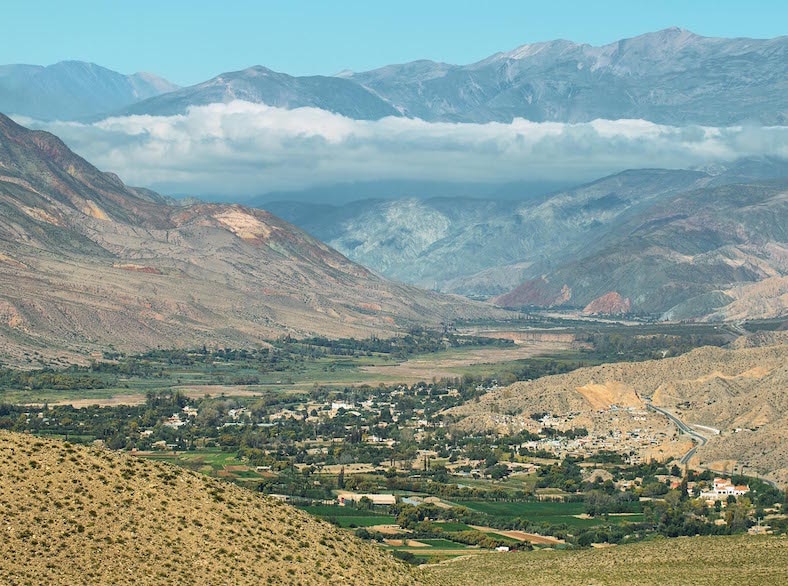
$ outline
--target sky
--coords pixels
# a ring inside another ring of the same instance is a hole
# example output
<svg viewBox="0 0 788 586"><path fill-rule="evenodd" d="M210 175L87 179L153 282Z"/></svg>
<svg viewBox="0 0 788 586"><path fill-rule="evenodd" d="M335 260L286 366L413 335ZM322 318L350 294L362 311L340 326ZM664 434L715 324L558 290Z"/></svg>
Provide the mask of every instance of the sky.
<svg viewBox="0 0 788 586"><path fill-rule="evenodd" d="M730 0L668 0L647 2L632 0L509 0L490 2L459 0L403 0L388 2L365 0L310 1L304 0L227 0L223 2L199 0L48 0L8 0L3 7L4 30L0 39L0 64L21 63L45 65L68 59L90 61L127 74L142 71L153 72L181 85L195 84L222 73L258 64L294 75L333 74L346 69L358 71L425 58L459 64L470 63L523 44L560 38L598 45L676 25L706 36L741 36L768 38L784 34L788 15L788 2L767 0L734 1Z"/></svg>
<svg viewBox="0 0 788 586"><path fill-rule="evenodd" d="M346 69L360 71L425 58L459 64L470 63L524 44L561 38L598 45L677 25L704 36L771 38L786 33L788 2L757 0L570 1L560 0L479 2L463 0L337 1L168 0L40 1L8 0L3 8L4 27L0 42L0 64L21 63L47 65L66 59L90 61L126 74L148 70L181 85L198 83L225 72L258 64L294 75L333 74ZM74 150L101 169L116 172L125 182L172 194L238 200L266 193L349 183L399 180L471 183L587 181L629 168L649 167L682 168L727 162L743 156L771 155L788 158L788 126L719 128L663 126L643 120L601 120L582 124L536 123L516 118L512 123L453 124L398 118L362 122L313 108L286 110L242 101L191 108L185 115L117 117L89 123L18 121L57 134Z"/></svg>

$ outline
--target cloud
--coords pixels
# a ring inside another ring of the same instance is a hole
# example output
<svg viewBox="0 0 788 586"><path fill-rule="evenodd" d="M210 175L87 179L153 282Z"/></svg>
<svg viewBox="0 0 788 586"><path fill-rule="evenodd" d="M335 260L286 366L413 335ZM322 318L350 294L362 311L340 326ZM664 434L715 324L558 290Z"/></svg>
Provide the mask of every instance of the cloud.
<svg viewBox="0 0 788 586"><path fill-rule="evenodd" d="M283 109L241 101L189 108L187 115L115 117L91 124L19 120L24 124L48 130L60 136L72 149L102 169L118 173L128 184L152 187L167 193L240 197L274 191L356 181L403 180L467 182L504 182L526 180L586 180L628 168L651 167L680 168L730 161L743 156L769 155L788 158L788 127L679 127L659 125L643 120L598 120L582 124L538 123L516 118L512 123L429 123L418 119L390 118L374 121L357 121L315 108Z"/></svg>

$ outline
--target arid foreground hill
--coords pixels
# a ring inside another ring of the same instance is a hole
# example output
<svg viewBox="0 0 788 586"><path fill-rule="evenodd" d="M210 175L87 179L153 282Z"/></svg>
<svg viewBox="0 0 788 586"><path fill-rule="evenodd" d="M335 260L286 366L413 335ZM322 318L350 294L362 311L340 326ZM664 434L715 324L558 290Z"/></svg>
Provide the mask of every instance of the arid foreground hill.
<svg viewBox="0 0 788 586"><path fill-rule="evenodd" d="M0 114L0 353L17 361L25 354L62 355L108 349L135 350L158 346L194 346L200 344L245 345L285 333L364 336L418 324L436 324L461 317L491 315L499 310L458 298L444 296L385 281L289 224L264 211L233 205L207 205L179 206L150 191L127 187L114 174L102 173L68 149L59 139L48 133L27 130Z"/></svg>
<svg viewBox="0 0 788 586"><path fill-rule="evenodd" d="M746 466L745 472L756 472L788 485L788 344L779 337L772 346L729 349L702 347L679 357L636 363L613 363L520 383L487 394L477 403L469 403L451 410L460 429L529 429L536 432L542 424L532 419L531 414L547 412L555 416L565 428L585 426L593 436L606 437L610 431L636 431L641 436L649 434L667 440L655 450L647 445L640 446L635 442L618 444L625 452L634 449L646 457L673 456L680 455L686 448L686 441L664 435L667 430L673 435L675 428L664 416L645 409L648 402L667 409L688 425L699 425L715 429L699 429L710 441L698 451L692 463L720 470Z"/></svg>
<svg viewBox="0 0 788 586"><path fill-rule="evenodd" d="M154 463L99 448L88 448L0 431L0 583L10 585L134 584L138 585L191 584L315 584L402 585L419 583L418 572L378 549L326 523L318 521L292 507L228 483L163 464Z"/></svg>
<svg viewBox="0 0 788 586"><path fill-rule="evenodd" d="M484 556L469 556L427 568L427 574L445 584L456 586L552 586L558 584L565 586L585 586L592 584L637 586L675 584L714 586L722 584L773 585L788 582L788 540L779 537L745 536L723 536L657 540L607 548L577 551L544 551Z"/></svg>

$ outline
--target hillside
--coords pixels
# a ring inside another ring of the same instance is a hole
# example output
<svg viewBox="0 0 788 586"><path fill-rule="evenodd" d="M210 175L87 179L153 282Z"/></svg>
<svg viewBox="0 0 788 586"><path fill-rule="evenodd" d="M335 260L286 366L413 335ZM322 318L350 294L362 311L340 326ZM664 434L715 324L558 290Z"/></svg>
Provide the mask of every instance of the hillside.
<svg viewBox="0 0 788 586"><path fill-rule="evenodd" d="M103 173L73 153L54 135L26 130L0 114L0 348L6 361L23 362L35 353L48 357L98 352L111 348L131 351L158 346L249 345L283 334L304 335L359 336L397 331L416 324L435 325L458 318L496 315L495 308L388 282L268 212L232 205L176 206L153 192L127 187L113 174Z"/></svg>
<svg viewBox="0 0 788 586"><path fill-rule="evenodd" d="M710 442L699 450L693 463L720 469L733 463L782 483L788 483L788 378L788 344L779 343L771 346L737 349L703 347L678 357L634 363L613 363L515 384L486 394L476 403L469 403L447 411L460 420L455 424L461 430L496 429L500 430L525 429L536 431L542 426L529 415L546 412L566 420L565 428L584 425L592 435L603 436L615 430L669 435L659 447L664 454L681 455L678 444L669 439L675 429L664 416L645 409L648 402L667 409L687 424L707 426L721 431L719 435L709 434ZM631 415L625 411L628 406L636 410Z"/></svg>
<svg viewBox="0 0 788 586"><path fill-rule="evenodd" d="M634 169L551 195L530 196L525 190L517 200L411 197L388 200L367 200L340 205L281 202L267 204L271 210L355 260L393 279L459 294L484 297L497 296L496 302L505 307L564 306L586 309L587 313L653 313L672 319L742 319L783 315L788 307L788 290L785 179L788 167L780 158L745 159L711 170Z"/></svg>
<svg viewBox="0 0 788 586"><path fill-rule="evenodd" d="M631 311L659 314L668 319L737 319L779 317L788 312L788 231L788 181L780 180L709 187L668 195L621 215L605 230L597 230L597 238L587 238L585 249L575 257L533 267L530 278L511 291L496 298L494 302L505 307L570 305L583 307L610 293L631 299Z"/></svg>
<svg viewBox="0 0 788 586"><path fill-rule="evenodd" d="M154 463L100 448L89 448L0 431L0 517L3 537L0 541L0 582L7 584L214 584L416 584L418 574L379 549L287 505L221 481L167 465Z"/></svg>
<svg viewBox="0 0 788 586"><path fill-rule="evenodd" d="M700 586L713 586L724 584L772 585L788 581L788 540L782 538L739 536L722 536L657 540L608 548L579 551L548 551L467 557L443 563L427 568L428 575L447 584L477 586L552 585L556 584L585 586L589 584L626 585L692 584Z"/></svg>

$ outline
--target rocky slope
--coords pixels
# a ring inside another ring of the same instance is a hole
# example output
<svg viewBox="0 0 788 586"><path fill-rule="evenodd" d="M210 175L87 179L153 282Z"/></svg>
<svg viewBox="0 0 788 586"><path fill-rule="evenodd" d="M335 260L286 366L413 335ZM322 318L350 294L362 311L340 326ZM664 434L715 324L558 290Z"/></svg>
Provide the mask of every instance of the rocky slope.
<svg viewBox="0 0 788 586"><path fill-rule="evenodd" d="M149 73L138 73L131 75L124 75L92 63L76 61L64 61L47 67L32 65L10 65L0 66L0 111L9 114L23 115L43 120L69 120L110 113L133 103L177 89L176 85Z"/></svg>
<svg viewBox="0 0 788 586"><path fill-rule="evenodd" d="M582 307L613 291L631 300L632 311L661 315L667 319L719 319L773 317L784 315L788 310L785 279L788 274L788 183L784 180L700 189L665 197L619 221L587 243L585 249L574 258L551 266L542 265L532 268L533 276L511 292L497 298L495 303L511 307L527 305L572 305Z"/></svg>
<svg viewBox="0 0 788 586"><path fill-rule="evenodd" d="M151 462L99 448L89 448L0 431L0 582L7 584L352 584L413 584L420 582L418 573L379 549L289 506L233 485L170 466Z"/></svg>
<svg viewBox="0 0 788 586"><path fill-rule="evenodd" d="M14 362L28 354L86 353L113 347L119 350L203 344L245 345L283 334L365 335L389 332L418 323L433 324L462 317L492 315L489 307L388 282L287 223L264 211L229 205L174 206L152 192L126 187L116 176L100 172L70 151L59 139L47 133L30 131L0 116L0 349Z"/></svg>
<svg viewBox="0 0 788 586"><path fill-rule="evenodd" d="M778 336L773 345L750 348L724 349L708 347L698 349L679 357L647 362L609 364L519 383L487 394L477 403L469 403L448 411L459 419L458 426L461 430L525 428L534 431L542 425L529 418L530 414L547 412L560 417L573 417L567 427L586 426L589 431L604 434L610 429L669 429L671 424L663 416L650 412L645 419L630 422L627 415L610 411L611 405L644 409L647 401L670 410L686 423L703 425L722 431L697 453L696 464L711 465L721 461L736 462L782 483L788 483L788 387L788 346Z"/></svg>
<svg viewBox="0 0 788 586"><path fill-rule="evenodd" d="M633 312L662 314L673 319L709 318L723 319L781 315L786 308L785 229L788 216L782 191L786 182L770 179L788 176L786 162L779 159L747 159L724 167L701 171L644 169L628 171L562 192L530 197L525 192L519 200L493 200L462 198L412 198L360 201L341 206L285 202L267 204L270 208L358 262L395 279L471 296L500 296L497 301L503 306L569 306L582 308L616 292L623 300L607 313Z"/></svg>

